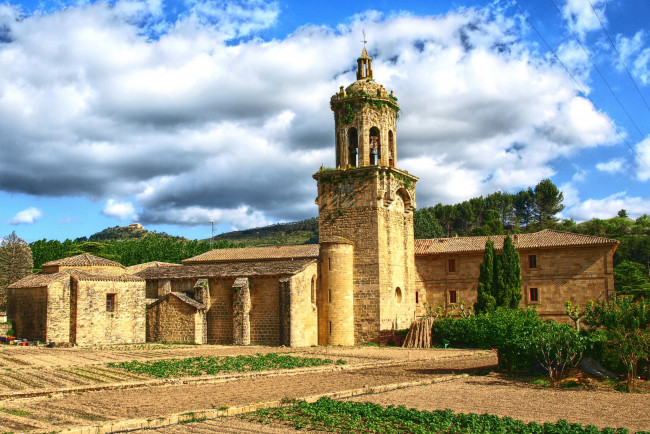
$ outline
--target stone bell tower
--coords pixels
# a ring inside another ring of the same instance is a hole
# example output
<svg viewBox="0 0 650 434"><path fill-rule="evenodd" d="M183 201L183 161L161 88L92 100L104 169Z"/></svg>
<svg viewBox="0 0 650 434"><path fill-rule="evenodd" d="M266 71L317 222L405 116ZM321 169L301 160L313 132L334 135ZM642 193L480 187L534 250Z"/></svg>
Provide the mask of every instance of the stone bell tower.
<svg viewBox="0 0 650 434"><path fill-rule="evenodd" d="M357 61L357 80L331 97L330 105L334 115L336 168L322 169L313 176L318 183L319 231L321 250L321 296L318 300L319 324L319 344L349 345L378 340L392 330L408 327L414 318L416 305L414 252L413 211L415 207L415 185L419 178L397 168L396 126L399 110L396 97L373 79L372 60L364 47Z"/></svg>

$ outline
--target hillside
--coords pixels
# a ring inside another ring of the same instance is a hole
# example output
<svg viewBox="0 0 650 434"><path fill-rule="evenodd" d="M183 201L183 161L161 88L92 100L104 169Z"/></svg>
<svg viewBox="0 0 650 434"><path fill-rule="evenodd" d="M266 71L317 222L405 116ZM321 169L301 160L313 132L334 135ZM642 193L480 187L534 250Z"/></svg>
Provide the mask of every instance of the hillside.
<svg viewBox="0 0 650 434"><path fill-rule="evenodd" d="M244 243L248 247L301 244L318 243L318 218L313 218L305 220L296 222L276 224L264 227L248 229L240 231L236 231L220 234L214 237L215 241L227 240L236 243Z"/></svg>
<svg viewBox="0 0 650 434"><path fill-rule="evenodd" d="M142 225L135 223L128 226L116 226L105 229L92 235L88 238L84 237L76 239L75 241L90 241L97 242L113 240L120 241L130 239L141 239L150 234L154 234L162 238L183 238L171 236L165 233L152 232L147 230Z"/></svg>

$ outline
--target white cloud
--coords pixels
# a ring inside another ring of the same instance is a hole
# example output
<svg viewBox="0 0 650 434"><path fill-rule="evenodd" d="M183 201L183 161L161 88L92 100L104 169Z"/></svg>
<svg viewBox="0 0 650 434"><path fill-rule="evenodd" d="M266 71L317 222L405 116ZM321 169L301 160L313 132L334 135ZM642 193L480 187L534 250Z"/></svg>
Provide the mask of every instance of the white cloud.
<svg viewBox="0 0 650 434"><path fill-rule="evenodd" d="M41 210L35 207L31 207L17 213L8 223L12 225L27 224L32 224L37 222L41 218L43 214Z"/></svg>
<svg viewBox="0 0 650 434"><path fill-rule="evenodd" d="M639 30L632 38L628 38L622 35L617 35L616 40L617 49L631 73L639 81L642 86L646 86L650 85L650 47L647 46L650 44L650 34L644 30ZM617 60L616 65L619 70L623 71L623 66Z"/></svg>
<svg viewBox="0 0 650 434"><path fill-rule="evenodd" d="M507 191L530 186L553 174L554 160L618 141L611 120L579 94L579 89L560 67L530 51L517 37L517 23L491 10L467 9L441 16L383 16L375 11L360 15L336 29L307 25L287 37L266 42L255 38L256 32L273 25L278 18L279 4L252 0L233 3L220 0L193 2L191 12L172 23L163 22L158 1L141 5L122 0L111 6L103 2L18 19L16 9L0 5L8 42L0 44L0 131L0 190L48 196L71 195L107 201L103 214L124 219L134 216L137 207L141 223L161 222L191 225L213 220L243 228L263 222L300 219L315 215L313 171L334 164L333 121L329 106L329 96L353 81L362 28L374 36L370 48L375 79L396 92L403 110L398 129L398 165L419 176L418 203L452 202L498 190Z"/></svg>
<svg viewBox="0 0 650 434"><path fill-rule="evenodd" d="M134 206L131 202L123 201L116 200L111 198L112 199L108 199L102 210L102 214L111 217L117 218L123 220L131 219L136 221L137 217Z"/></svg>
<svg viewBox="0 0 650 434"><path fill-rule="evenodd" d="M566 213L571 217L578 221L588 220L594 218L607 219L616 216L619 210L625 209L631 218L636 218L643 214L646 214L650 208L650 199L636 196L630 197L624 190L601 199L588 199L574 206Z"/></svg>
<svg viewBox="0 0 650 434"><path fill-rule="evenodd" d="M650 136L649 136L635 146L637 155L636 159L637 165L637 178L641 181L647 181L650 177Z"/></svg>
<svg viewBox="0 0 650 434"><path fill-rule="evenodd" d="M626 160L623 158L615 158L603 163L596 163L596 169L600 171L612 174L620 173L624 171L625 167Z"/></svg>
<svg viewBox="0 0 650 434"><path fill-rule="evenodd" d="M587 32L600 28L599 17L604 26L607 22L604 10L608 0L592 0L588 1L582 0L567 0L562 12L564 17L569 23L572 29L582 35ZM597 17L591 7L592 5L598 14Z"/></svg>

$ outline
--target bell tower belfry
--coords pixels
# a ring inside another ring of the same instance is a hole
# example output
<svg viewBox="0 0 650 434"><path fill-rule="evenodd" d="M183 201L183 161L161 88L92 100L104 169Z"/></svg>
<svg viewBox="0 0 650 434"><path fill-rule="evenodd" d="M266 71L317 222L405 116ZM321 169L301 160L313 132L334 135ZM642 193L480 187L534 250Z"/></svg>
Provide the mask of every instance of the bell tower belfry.
<svg viewBox="0 0 650 434"><path fill-rule="evenodd" d="M313 176L318 183L319 229L319 241L321 245L321 295L318 299L319 331L319 344L351 345L369 341L378 341L393 330L408 327L415 316L416 301L414 252L413 213L415 206L415 185L419 178L397 168L396 125L400 108L395 95L373 80L372 60L367 51L365 47L357 61L357 80L331 97L330 104L334 113L335 133L335 169L322 169Z"/></svg>

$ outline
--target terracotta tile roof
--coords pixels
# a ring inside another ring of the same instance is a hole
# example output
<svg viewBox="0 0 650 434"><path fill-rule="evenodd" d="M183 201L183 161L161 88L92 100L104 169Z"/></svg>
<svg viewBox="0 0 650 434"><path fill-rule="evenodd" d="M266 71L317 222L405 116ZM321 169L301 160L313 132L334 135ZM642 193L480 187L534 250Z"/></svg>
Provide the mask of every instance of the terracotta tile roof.
<svg viewBox="0 0 650 434"><path fill-rule="evenodd" d="M106 281L129 282L142 282L143 278L126 274L107 274L91 273L81 270L68 269L55 273L49 273L33 274L25 277L9 286L9 288L27 288L44 287L56 281L63 281L72 277L80 281Z"/></svg>
<svg viewBox="0 0 650 434"><path fill-rule="evenodd" d="M155 261L146 262L147 263L137 264L132 266L126 267L126 272L129 274L134 274L148 268L153 267L177 267L182 266L179 264Z"/></svg>
<svg viewBox="0 0 650 434"><path fill-rule="evenodd" d="M44 263L41 267L56 266L74 267L79 266L109 266L125 268L122 264L114 261L99 257L86 253L77 255Z"/></svg>
<svg viewBox="0 0 650 434"><path fill-rule="evenodd" d="M182 261L184 265L203 263L209 263L243 261L276 260L290 259L318 258L320 246L317 244L306 244L304 245L274 246L268 247L233 248L234 249L216 249Z"/></svg>
<svg viewBox="0 0 650 434"><path fill-rule="evenodd" d="M152 303L147 306L151 307L156 305L172 296L177 298L183 302L189 305L197 310L206 310L206 306L187 296L186 294L178 292L171 292L159 298Z"/></svg>
<svg viewBox="0 0 650 434"><path fill-rule="evenodd" d="M618 244L617 240L600 237L564 232L548 229L534 233L524 234L517 234L515 245L518 249L551 248L557 248L575 246L606 245L614 246ZM460 253L483 252L488 236L476 236L474 237L463 237L415 240L415 255L421 255L448 253ZM502 249L505 235L495 235L488 237L494 241L496 251Z"/></svg>
<svg viewBox="0 0 650 434"><path fill-rule="evenodd" d="M148 268L136 274L138 276L148 280L169 279L195 278L257 276L279 276L294 275L303 270L309 265L318 261L314 259L281 260L271 261L258 261L186 265L179 267L168 267Z"/></svg>

